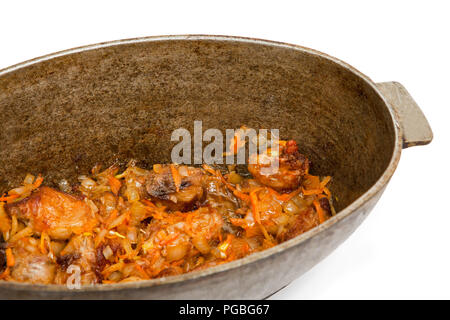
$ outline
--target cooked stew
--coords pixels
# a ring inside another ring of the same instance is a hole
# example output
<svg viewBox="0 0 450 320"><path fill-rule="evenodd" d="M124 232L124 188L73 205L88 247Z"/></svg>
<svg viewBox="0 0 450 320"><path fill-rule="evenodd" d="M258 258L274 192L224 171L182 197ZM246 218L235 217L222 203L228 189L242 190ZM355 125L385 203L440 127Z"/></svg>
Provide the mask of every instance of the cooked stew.
<svg viewBox="0 0 450 320"><path fill-rule="evenodd" d="M117 164L103 170L96 164L90 174L78 177L79 183L72 185L63 179L58 188L46 186L44 177L27 174L22 186L9 191L0 198L0 280L47 284L66 284L77 270L82 285L105 284L134 281L177 275L207 268L232 261L271 247L288 240L321 224L334 214L330 192L327 186L331 179L309 174L310 161L298 151L297 142L281 140L278 154L264 154L279 162L279 171L272 173L262 172L265 165L258 163L247 165L247 173L241 173L235 165L225 170L206 165L199 167L171 164L156 164L149 170L139 168L132 160L122 172Z"/></svg>

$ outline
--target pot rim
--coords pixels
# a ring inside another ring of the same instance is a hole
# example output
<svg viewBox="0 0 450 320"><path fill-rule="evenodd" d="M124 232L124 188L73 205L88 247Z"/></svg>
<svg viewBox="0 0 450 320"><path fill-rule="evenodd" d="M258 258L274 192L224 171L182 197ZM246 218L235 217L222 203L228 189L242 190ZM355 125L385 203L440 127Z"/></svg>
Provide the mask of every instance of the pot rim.
<svg viewBox="0 0 450 320"><path fill-rule="evenodd" d="M398 115L370 78L342 60L316 50L298 45L275 41L248 37L217 35L191 34L184 35L174 35L139 37L98 43L60 51L22 62L0 70L0 77L6 74L38 63L62 56L87 51L108 47L146 42L181 40L227 41L232 42L250 43L296 50L324 58L348 70L369 84L383 101L390 114L393 124L395 136L393 153L388 166L378 180L362 195L334 216L322 224L294 238L263 251L257 252L243 258L199 271L195 271L179 275L126 283L108 284L101 284L89 286L83 286L79 289L70 289L65 285L54 285L34 284L11 281L0 281L0 289L6 289L63 293L105 292L129 289L149 288L160 285L173 284L205 277L217 274L265 259L295 246L313 237L349 216L383 189L387 184L392 176L398 164L402 149L402 129L398 122Z"/></svg>

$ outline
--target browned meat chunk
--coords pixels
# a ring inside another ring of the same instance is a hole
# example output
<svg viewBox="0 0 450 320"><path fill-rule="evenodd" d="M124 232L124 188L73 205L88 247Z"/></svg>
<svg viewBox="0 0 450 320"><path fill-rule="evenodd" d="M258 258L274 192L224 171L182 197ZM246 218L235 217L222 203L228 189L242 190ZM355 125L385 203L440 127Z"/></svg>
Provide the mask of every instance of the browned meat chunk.
<svg viewBox="0 0 450 320"><path fill-rule="evenodd" d="M285 241L293 238L319 225L320 223L318 217L313 208L309 208L298 215L297 214L289 224L285 231L279 234L277 238L280 241Z"/></svg>
<svg viewBox="0 0 450 320"><path fill-rule="evenodd" d="M24 238L16 242L12 251L14 256L15 262L14 266L12 268L10 273L12 280L40 284L52 284L55 277L56 265L46 254L42 254L39 249L39 241L31 237L29 238Z"/></svg>
<svg viewBox="0 0 450 320"><path fill-rule="evenodd" d="M72 237L66 247L62 250L61 254L57 260L60 268L58 271L55 282L62 284L65 284L71 273L66 272L69 266L75 266L79 270L80 284L94 284L100 282L95 271L96 260L96 251L93 239L91 236L83 235Z"/></svg>
<svg viewBox="0 0 450 320"><path fill-rule="evenodd" d="M183 166L167 165L163 165L152 171L149 175L146 182L146 189L152 200L159 202L170 210L173 211L187 211L192 210L199 206L204 197L204 189L202 185L202 178L204 174L202 170L198 168Z"/></svg>
<svg viewBox="0 0 450 320"><path fill-rule="evenodd" d="M256 156L257 160L247 166L249 171L257 181L278 191L289 191L297 188L301 185L302 178L308 171L309 167L309 163L306 157L298 152L298 147L295 141L291 140L287 142L285 146L280 145L279 155L269 153ZM279 165L278 170L273 170L269 167L277 161Z"/></svg>
<svg viewBox="0 0 450 320"><path fill-rule="evenodd" d="M63 192L60 192L48 187L41 187L29 197L19 202L7 205L10 214L15 214L20 220L25 220L30 227L35 231L39 233L46 232L52 239L67 239L74 233L79 233L90 230L95 226L96 222L95 216L92 212L90 207L83 201Z"/></svg>

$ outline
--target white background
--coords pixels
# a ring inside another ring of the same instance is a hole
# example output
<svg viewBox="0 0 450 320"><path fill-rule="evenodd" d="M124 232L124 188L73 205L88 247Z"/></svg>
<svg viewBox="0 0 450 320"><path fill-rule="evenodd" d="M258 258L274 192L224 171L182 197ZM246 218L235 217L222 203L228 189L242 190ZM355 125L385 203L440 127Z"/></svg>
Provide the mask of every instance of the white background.
<svg viewBox="0 0 450 320"><path fill-rule="evenodd" d="M118 39L154 35L181 34L217 34L247 36L299 44L322 51L346 61L377 82L395 80L401 82L413 96L426 115L434 131L435 138L431 145L404 150L398 168L381 200L367 220L348 240L326 259L302 277L273 297L278 299L355 298L450 298L450 260L449 159L448 146L450 139L449 107L450 37L450 8L447 1L360 1L309 1L305 2L263 1L164 1L146 2L120 1L0 1L0 68L42 55L77 46Z"/></svg>

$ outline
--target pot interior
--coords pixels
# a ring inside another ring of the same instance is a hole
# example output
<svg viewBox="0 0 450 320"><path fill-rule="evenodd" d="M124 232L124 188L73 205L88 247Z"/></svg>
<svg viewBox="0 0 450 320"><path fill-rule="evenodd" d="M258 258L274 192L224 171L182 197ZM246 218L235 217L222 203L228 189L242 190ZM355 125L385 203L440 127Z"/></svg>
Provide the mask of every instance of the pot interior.
<svg viewBox="0 0 450 320"><path fill-rule="evenodd" d="M123 163L135 158L140 166L149 167L154 163L170 162L171 149L175 142L170 142L172 130L183 127L193 132L193 120L203 120L203 128L231 129L245 125L255 128L279 128L281 138L291 138L297 140L303 153L312 160L312 173L333 176L332 191L338 198L334 205L339 211L370 188L381 175L390 161L394 147L395 134L391 117L382 100L367 82L346 68L328 59L309 52L272 44L221 39L168 39L156 41L142 41L87 50L57 57L8 72L0 76L0 119L2 126L0 156L0 192L19 185L27 172L44 174L47 184L56 184L64 178L75 182L77 175L87 173L96 163L111 164L116 161Z"/></svg>

